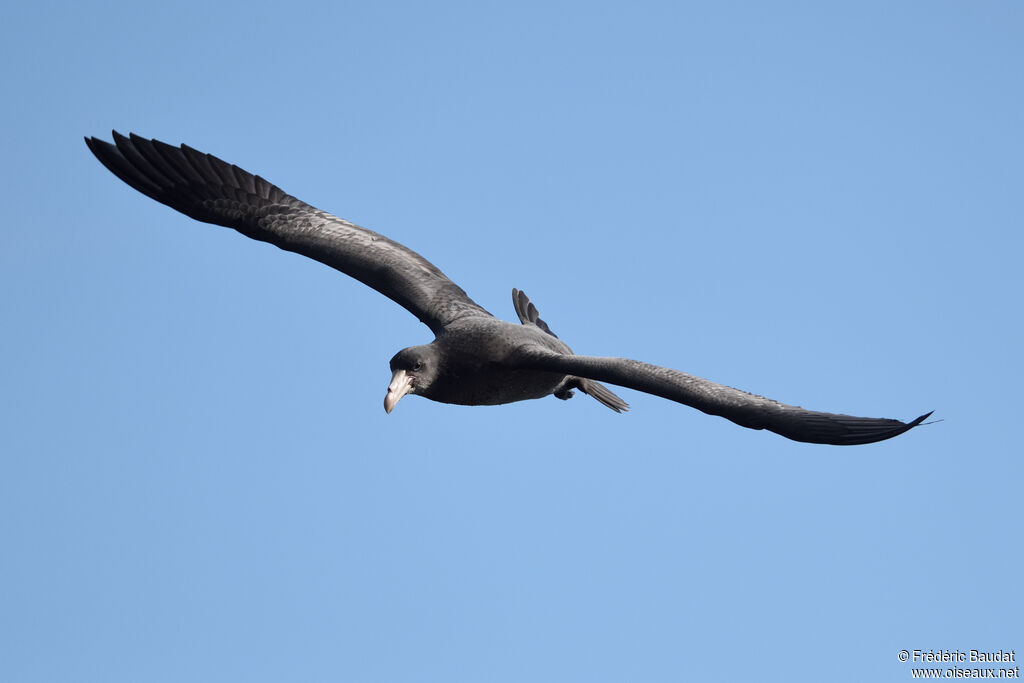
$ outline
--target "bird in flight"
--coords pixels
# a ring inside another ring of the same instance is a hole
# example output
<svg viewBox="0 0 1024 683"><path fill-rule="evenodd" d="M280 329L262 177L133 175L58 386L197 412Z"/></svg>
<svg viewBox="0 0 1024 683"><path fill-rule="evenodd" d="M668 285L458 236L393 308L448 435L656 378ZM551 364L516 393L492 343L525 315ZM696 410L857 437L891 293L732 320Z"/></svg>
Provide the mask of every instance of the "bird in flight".
<svg viewBox="0 0 1024 683"><path fill-rule="evenodd" d="M262 178L183 144L179 147L113 131L113 144L90 136L84 140L91 151L115 176L145 195L199 221L230 227L246 236L315 259L370 286L411 312L436 335L432 343L401 349L389 362L392 375L383 404L389 414L404 395L416 395L444 403L468 405L496 405L551 395L568 400L577 389L618 413L627 410L629 405L600 382L606 382L670 399L751 429L765 429L796 441L840 445L868 444L897 436L922 423L931 412L906 423L893 419L861 417L805 410L671 369L628 359L575 355L539 316L537 309L522 291L512 289L513 304L521 325L500 320L478 305L437 267L412 250L384 236L316 208L288 194Z"/></svg>

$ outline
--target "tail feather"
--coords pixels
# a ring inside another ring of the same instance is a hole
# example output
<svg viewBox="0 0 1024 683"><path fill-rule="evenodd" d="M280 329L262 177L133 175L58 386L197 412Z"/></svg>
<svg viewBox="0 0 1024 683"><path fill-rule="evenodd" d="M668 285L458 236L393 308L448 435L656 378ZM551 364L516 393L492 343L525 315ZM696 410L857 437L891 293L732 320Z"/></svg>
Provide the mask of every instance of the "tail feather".
<svg viewBox="0 0 1024 683"><path fill-rule="evenodd" d="M602 404L618 413L624 412L629 410L629 405L614 393L602 384L596 381L584 378L580 378L579 383L579 389L583 392L591 396Z"/></svg>

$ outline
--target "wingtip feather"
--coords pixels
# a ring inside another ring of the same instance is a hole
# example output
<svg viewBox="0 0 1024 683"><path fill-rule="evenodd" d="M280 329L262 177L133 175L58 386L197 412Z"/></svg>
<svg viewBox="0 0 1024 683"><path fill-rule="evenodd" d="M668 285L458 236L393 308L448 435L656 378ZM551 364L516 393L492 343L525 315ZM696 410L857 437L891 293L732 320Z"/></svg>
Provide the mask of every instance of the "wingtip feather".
<svg viewBox="0 0 1024 683"><path fill-rule="evenodd" d="M908 428L912 428L917 426L921 424L929 417L934 413L934 411L930 411L923 415L908 423Z"/></svg>

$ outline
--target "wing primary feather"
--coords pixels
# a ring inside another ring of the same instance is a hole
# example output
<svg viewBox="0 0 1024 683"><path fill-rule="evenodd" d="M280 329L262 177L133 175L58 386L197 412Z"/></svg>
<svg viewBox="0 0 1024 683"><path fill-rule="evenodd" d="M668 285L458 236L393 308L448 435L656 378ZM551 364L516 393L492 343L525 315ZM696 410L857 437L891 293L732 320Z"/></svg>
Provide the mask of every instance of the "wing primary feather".
<svg viewBox="0 0 1024 683"><path fill-rule="evenodd" d="M150 164L129 139L116 133L115 130L114 139L117 150L130 166L162 190L173 185L171 181Z"/></svg>
<svg viewBox="0 0 1024 683"><path fill-rule="evenodd" d="M181 147L182 152L187 159L200 176L204 182L220 184L222 181L210 163L209 156L183 144Z"/></svg>
<svg viewBox="0 0 1024 683"><path fill-rule="evenodd" d="M141 138L131 133L130 139L134 146L150 165L154 167L172 184L176 186L187 185L189 179L184 176L168 162L160 152L155 143Z"/></svg>
<svg viewBox="0 0 1024 683"><path fill-rule="evenodd" d="M543 320L539 316L539 311L536 306L532 303L524 291L513 288L512 292L513 298L513 305L518 317L523 324L534 324L544 331L552 336L557 338L557 336Z"/></svg>
<svg viewBox="0 0 1024 683"><path fill-rule="evenodd" d="M144 175L127 161L116 146L93 137L94 138L86 138L86 143L97 158L115 175L135 189L149 197L159 201L160 186Z"/></svg>
<svg viewBox="0 0 1024 683"><path fill-rule="evenodd" d="M205 178L191 164L189 160L181 149L159 141L154 140L152 143L155 150L165 162L173 168L186 183L200 183L205 182Z"/></svg>

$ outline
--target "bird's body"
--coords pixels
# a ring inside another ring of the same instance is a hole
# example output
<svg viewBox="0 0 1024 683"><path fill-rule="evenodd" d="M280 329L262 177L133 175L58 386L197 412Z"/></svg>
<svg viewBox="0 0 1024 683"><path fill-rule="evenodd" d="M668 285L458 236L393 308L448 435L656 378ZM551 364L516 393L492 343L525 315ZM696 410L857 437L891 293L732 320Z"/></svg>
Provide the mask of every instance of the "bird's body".
<svg viewBox="0 0 1024 683"><path fill-rule="evenodd" d="M869 443L897 436L924 421L926 414L909 423L883 418L866 418L804 410L674 370L627 359L578 356L552 332L523 292L513 289L513 304L521 324L500 321L480 306L430 262L401 244L302 202L263 179L184 145L177 147L132 135L127 138L114 133L114 144L86 137L88 147L109 170L140 192L198 220L234 228L246 236L313 258L363 282L406 308L431 329L436 338L428 344L405 348L391 359L392 380L384 402L389 414L404 395L414 394L445 403L468 405L496 405L553 395L567 400L577 388L618 413L629 406L600 382L608 382L665 397L753 429L766 429L798 441L847 445Z"/></svg>
<svg viewBox="0 0 1024 683"><path fill-rule="evenodd" d="M445 403L464 405L497 405L544 397L552 394L568 379L564 373L523 369L514 362L517 349L535 345L559 354L572 354L567 345L536 327L511 323L494 318L474 317L457 320L436 338L433 344L439 351L440 371L427 392L417 392L430 399Z"/></svg>

